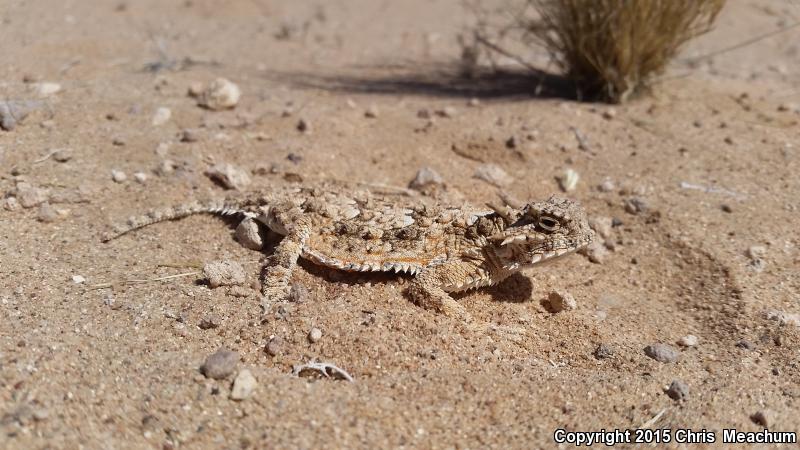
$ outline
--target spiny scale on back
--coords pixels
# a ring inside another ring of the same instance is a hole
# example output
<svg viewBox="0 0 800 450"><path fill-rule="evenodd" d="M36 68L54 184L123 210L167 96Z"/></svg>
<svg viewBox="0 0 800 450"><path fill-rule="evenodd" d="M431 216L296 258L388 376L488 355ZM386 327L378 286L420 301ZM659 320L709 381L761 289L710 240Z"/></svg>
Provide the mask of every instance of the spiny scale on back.
<svg viewBox="0 0 800 450"><path fill-rule="evenodd" d="M192 203L134 218L108 241L133 230L155 223L202 213L209 213L222 216L239 215L246 220L255 220L284 237L276 249L272 265L267 267L264 283L265 303L283 299L288 295L290 275L299 256L321 265L347 271L388 271L409 273L415 276L409 292L421 304L471 322L471 316L446 293L493 284L526 267L569 253L589 244L593 237L581 205L569 200L553 197L543 202L534 202L517 208L506 206L481 211L467 205L444 205L398 196L379 196L363 190L350 190L338 185L317 187L297 187L279 188L269 192L235 195L223 201L204 203Z"/></svg>

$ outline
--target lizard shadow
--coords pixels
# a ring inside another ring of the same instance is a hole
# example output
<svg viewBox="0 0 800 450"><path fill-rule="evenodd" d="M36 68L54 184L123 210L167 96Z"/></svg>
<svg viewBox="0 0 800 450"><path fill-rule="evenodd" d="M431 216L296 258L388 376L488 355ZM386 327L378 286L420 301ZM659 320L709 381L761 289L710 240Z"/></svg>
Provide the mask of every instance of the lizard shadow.
<svg viewBox="0 0 800 450"><path fill-rule="evenodd" d="M476 290L454 293L452 295L457 301L479 292L488 293L493 302L508 303L522 303L530 301L533 293L533 283L529 277L521 273L514 273L498 284Z"/></svg>

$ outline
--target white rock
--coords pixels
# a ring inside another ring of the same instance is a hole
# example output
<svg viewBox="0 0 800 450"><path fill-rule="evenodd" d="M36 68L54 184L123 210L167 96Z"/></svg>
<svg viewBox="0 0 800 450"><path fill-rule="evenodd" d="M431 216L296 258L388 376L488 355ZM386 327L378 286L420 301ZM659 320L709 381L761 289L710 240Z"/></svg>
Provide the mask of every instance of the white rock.
<svg viewBox="0 0 800 450"><path fill-rule="evenodd" d="M61 85L57 83L51 82L42 82L40 83L36 83L36 90L39 96L44 97L52 95L58 93L61 89Z"/></svg>
<svg viewBox="0 0 800 450"><path fill-rule="evenodd" d="M247 369L242 369L237 375L234 380L230 396L231 399L236 400L243 400L250 397L253 393L257 386L257 381L250 371Z"/></svg>
<svg viewBox="0 0 800 450"><path fill-rule="evenodd" d="M246 369L242 369L233 381L233 386L231 389L231 399L236 400L244 400L252 395L258 385L256 379L250 371Z"/></svg>
<svg viewBox="0 0 800 450"><path fill-rule="evenodd" d="M199 97L199 104L212 110L221 110L234 108L238 103L241 96L241 90L236 84L224 78L218 78L208 86L205 90Z"/></svg>
<svg viewBox="0 0 800 450"><path fill-rule="evenodd" d="M147 174L143 172L137 172L133 174L134 178L138 183L143 184L147 181Z"/></svg>
<svg viewBox="0 0 800 450"><path fill-rule="evenodd" d="M112 169L111 174L112 180L118 183L122 183L126 181L127 179L127 175L122 171L114 169Z"/></svg>
<svg viewBox="0 0 800 450"><path fill-rule="evenodd" d="M319 341L322 337L322 331L318 328L315 327L310 330L308 335L308 339L311 343L315 343Z"/></svg>
<svg viewBox="0 0 800 450"><path fill-rule="evenodd" d="M559 184L561 188L564 192L570 192L575 189L580 178L579 174L574 170L570 168L567 168L564 173L564 174L558 177Z"/></svg>
<svg viewBox="0 0 800 450"><path fill-rule="evenodd" d="M77 284L80 284L85 282L87 280L81 275L73 275L72 277L72 281Z"/></svg>
<svg viewBox="0 0 800 450"><path fill-rule="evenodd" d="M677 344L683 347L693 347L697 345L698 343L698 339L695 335L688 334L688 335L681 337L677 342Z"/></svg>
<svg viewBox="0 0 800 450"><path fill-rule="evenodd" d="M152 126L160 126L164 124L170 120L171 116L171 110L166 107L159 107L155 112L152 119Z"/></svg>
<svg viewBox="0 0 800 450"><path fill-rule="evenodd" d="M477 168L474 174L475 177L495 186L502 187L509 185L513 182L513 178L509 175L501 168L494 164L483 164Z"/></svg>
<svg viewBox="0 0 800 450"><path fill-rule="evenodd" d="M238 190L250 184L251 180L247 172L232 165L227 163L220 163L208 169L205 173L207 176L223 185L227 189L236 189Z"/></svg>

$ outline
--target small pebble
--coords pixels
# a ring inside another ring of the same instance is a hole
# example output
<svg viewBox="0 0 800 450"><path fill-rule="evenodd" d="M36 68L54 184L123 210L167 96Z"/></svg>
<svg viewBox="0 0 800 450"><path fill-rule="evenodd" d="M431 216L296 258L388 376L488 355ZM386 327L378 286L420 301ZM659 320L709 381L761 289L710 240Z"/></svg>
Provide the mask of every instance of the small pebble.
<svg viewBox="0 0 800 450"><path fill-rule="evenodd" d="M611 237L613 232L612 229L612 218L604 216L598 216L594 217L591 217L588 221L589 226L600 236L604 239L607 239Z"/></svg>
<svg viewBox="0 0 800 450"><path fill-rule="evenodd" d="M377 118L379 113L378 109L373 105L371 105L365 110L364 115L367 118Z"/></svg>
<svg viewBox="0 0 800 450"><path fill-rule="evenodd" d="M747 340L741 340L736 343L736 347L739 348L746 350L754 350L755 348L754 344L751 342Z"/></svg>
<svg viewBox="0 0 800 450"><path fill-rule="evenodd" d="M574 170L568 167L563 174L557 178L560 188L565 192L569 192L574 191L580 178L579 174Z"/></svg>
<svg viewBox="0 0 800 450"><path fill-rule="evenodd" d="M187 95L191 97L199 97L203 92L205 87L204 86L202 82L193 82L188 86L187 91Z"/></svg>
<svg viewBox="0 0 800 450"><path fill-rule="evenodd" d="M606 359L611 358L614 354L613 348L606 344L599 344L595 350L594 349L593 355L598 359Z"/></svg>
<svg viewBox="0 0 800 450"><path fill-rule="evenodd" d="M243 400L249 398L252 394L257 386L257 381L250 371L247 369L242 369L235 377L231 391L230 398L234 400Z"/></svg>
<svg viewBox="0 0 800 450"><path fill-rule="evenodd" d="M170 120L171 116L171 110L166 107L160 107L156 109L151 122L153 126L160 126L164 124Z"/></svg>
<svg viewBox="0 0 800 450"><path fill-rule="evenodd" d="M698 339L695 335L688 334L688 335L681 337L677 342L677 344L683 347L693 347L697 345L698 343Z"/></svg>
<svg viewBox="0 0 800 450"><path fill-rule="evenodd" d="M669 387L666 391L667 395L674 400L684 400L688 398L689 392L689 388L687 384L680 380L677 379L672 381Z"/></svg>
<svg viewBox="0 0 800 450"><path fill-rule="evenodd" d="M207 87L199 97L199 105L215 111L234 108L238 103L241 96L241 90L236 84L224 78L218 78Z"/></svg>
<svg viewBox="0 0 800 450"><path fill-rule="evenodd" d="M187 129L182 130L180 134L180 141L186 143L190 143L197 142L200 138L200 131L196 129Z"/></svg>
<svg viewBox="0 0 800 450"><path fill-rule="evenodd" d="M112 145L117 146L125 146L126 144L126 140L122 137L114 137L112 140Z"/></svg>
<svg viewBox="0 0 800 450"><path fill-rule="evenodd" d="M757 425L767 428L774 425L774 419L773 415L770 411L766 410L760 410L750 416L750 419Z"/></svg>
<svg viewBox="0 0 800 450"><path fill-rule="evenodd" d="M274 336L276 337L271 338L268 343L266 347L266 352L271 356L278 356L282 352L283 348L283 341L280 337Z"/></svg>
<svg viewBox="0 0 800 450"><path fill-rule="evenodd" d="M728 204L722 204L721 206L720 204L720 209L724 212L728 213L732 213L733 211L732 207Z"/></svg>
<svg viewBox="0 0 800 450"><path fill-rule="evenodd" d="M263 248L264 240L258 222L254 219L248 217L241 221L237 227L235 233L236 240L244 247L253 250L260 250Z"/></svg>
<svg viewBox="0 0 800 450"><path fill-rule="evenodd" d="M482 164L476 168L473 176L497 187L503 187L509 185L514 181L512 177L505 172L502 168L494 164Z"/></svg>
<svg viewBox="0 0 800 450"><path fill-rule="evenodd" d="M63 163L69 161L72 157L72 151L69 149L56 149L52 154L53 159L58 162Z"/></svg>
<svg viewBox="0 0 800 450"><path fill-rule="evenodd" d="M209 378L216 379L224 379L233 373L239 360L239 354L226 348L222 347L208 357L200 368L202 374Z"/></svg>
<svg viewBox="0 0 800 450"><path fill-rule="evenodd" d="M311 126L310 122L306 120L301 118L298 122L296 126L296 128L299 132L307 134L311 132Z"/></svg>
<svg viewBox="0 0 800 450"><path fill-rule="evenodd" d="M293 283L291 287L288 300L293 303L297 303L299 304L307 302L310 298L310 294L306 286L300 283Z"/></svg>
<svg viewBox="0 0 800 450"><path fill-rule="evenodd" d="M800 314L793 313L789 313L775 310L771 310L766 312L766 318L769 320L774 320L778 321L782 325L790 325L800 327Z"/></svg>
<svg viewBox="0 0 800 450"><path fill-rule="evenodd" d="M447 106L443 108L435 111L436 115L437 115L444 118L450 118L454 117L457 113L457 109L451 106Z"/></svg>
<svg viewBox="0 0 800 450"><path fill-rule="evenodd" d="M35 84L36 90L38 95L42 97L46 97L60 92L62 88L60 84L52 82L42 82Z"/></svg>
<svg viewBox="0 0 800 450"><path fill-rule="evenodd" d="M126 181L127 179L127 175L122 171L114 169L112 169L111 174L112 180L118 183L122 183Z"/></svg>
<svg viewBox="0 0 800 450"><path fill-rule="evenodd" d="M72 278L73 283L78 284L84 283L87 280L81 275L73 275Z"/></svg>
<svg viewBox="0 0 800 450"><path fill-rule="evenodd" d="M12 101L0 100L0 128L11 132L16 126L20 122L33 111L42 107L42 102L38 101L30 101L26 100L22 101Z"/></svg>
<svg viewBox="0 0 800 450"><path fill-rule="evenodd" d="M612 108L607 108L609 109L604 110L602 114L602 117L607 120L610 120L616 117L617 113L616 109Z"/></svg>
<svg viewBox="0 0 800 450"><path fill-rule="evenodd" d="M17 199L13 196L10 196L5 199L4 208L9 211L15 211L19 209L21 207Z"/></svg>
<svg viewBox="0 0 800 450"><path fill-rule="evenodd" d="M299 164L303 159L302 155L297 154L292 152L287 155L286 159L295 164Z"/></svg>
<svg viewBox="0 0 800 450"><path fill-rule="evenodd" d="M603 264L606 260L609 254L609 250L605 246L604 244L598 241L594 241L586 247L583 248L578 252L584 255L588 258L590 262L597 264Z"/></svg>
<svg viewBox="0 0 800 450"><path fill-rule="evenodd" d="M251 179L247 172L233 165L226 163L219 163L206 170L205 174L210 178L220 184L227 189L231 189L240 190L251 183Z"/></svg>
<svg viewBox="0 0 800 450"><path fill-rule="evenodd" d="M214 315L208 315L203 317L199 323L198 327L203 330L214 329L218 328L221 324L219 317Z"/></svg>
<svg viewBox="0 0 800 450"><path fill-rule="evenodd" d="M480 99L476 98L470 98L470 99L468 102L468 106L473 107L475 107L480 106L481 102Z"/></svg>
<svg viewBox="0 0 800 450"><path fill-rule="evenodd" d="M759 245L750 246L747 250L746 256L754 260L761 259L766 255L767 251L766 247Z"/></svg>
<svg viewBox="0 0 800 450"><path fill-rule="evenodd" d="M308 339L311 343L315 343L319 341L322 337L322 331L317 328L313 328L309 331L308 335Z"/></svg>
<svg viewBox="0 0 800 450"><path fill-rule="evenodd" d="M143 184L147 181L147 174L143 172L135 172L133 175L134 178L138 183Z"/></svg>
<svg viewBox="0 0 800 450"><path fill-rule="evenodd" d="M548 299L551 310L556 313L566 311L575 310L577 307L577 303L574 297L570 293L563 291L553 291L549 293Z"/></svg>
<svg viewBox="0 0 800 450"><path fill-rule="evenodd" d="M15 191L17 199L24 209L31 208L40 204L48 200L49 194L47 190L35 187L27 183L23 182L17 184Z"/></svg>
<svg viewBox="0 0 800 450"><path fill-rule="evenodd" d="M444 182L443 178L434 170L429 167L422 167L417 172L416 176L409 184L409 188L417 190L420 190L430 185L442 185Z"/></svg>
<svg viewBox="0 0 800 450"><path fill-rule="evenodd" d="M159 164L156 170L156 173L161 176L165 176L173 173L177 166L175 162L169 159L163 159Z"/></svg>
<svg viewBox="0 0 800 450"><path fill-rule="evenodd" d="M40 204L37 216L37 220L44 223L50 223L56 221L59 217L58 212L47 202Z"/></svg>
<svg viewBox="0 0 800 450"><path fill-rule="evenodd" d="M241 264L237 262L228 260L222 261L214 261L205 264L203 270L204 276L207 280L210 288L216 288L222 286L230 286L243 285L245 282L245 271Z"/></svg>
<svg viewBox="0 0 800 450"><path fill-rule="evenodd" d="M643 199L638 197L633 197L626 200L624 204L625 210L629 213L634 215L643 212L648 211L649 207L648 203Z"/></svg>
<svg viewBox="0 0 800 450"><path fill-rule="evenodd" d="M652 344L645 347L644 351L646 355L655 360L664 363L672 363L676 361L680 358L680 351L670 345L661 343L655 343L657 344Z"/></svg>

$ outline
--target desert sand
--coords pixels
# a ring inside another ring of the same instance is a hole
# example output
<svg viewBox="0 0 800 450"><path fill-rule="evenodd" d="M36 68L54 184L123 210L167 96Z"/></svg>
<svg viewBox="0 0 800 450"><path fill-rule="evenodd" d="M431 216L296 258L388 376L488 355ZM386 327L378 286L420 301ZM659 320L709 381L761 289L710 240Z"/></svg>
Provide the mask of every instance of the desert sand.
<svg viewBox="0 0 800 450"><path fill-rule="evenodd" d="M484 65L472 80L458 77L459 36L475 21L457 0L294 2L230 0L70 2L6 1L0 9L0 99L31 108L29 115L0 136L0 448L551 448L555 430L590 431L637 428L711 430L721 446L722 429L793 431L800 429L800 247L798 212L800 205L800 27L707 58L698 58L799 21L798 2L731 0L711 32L690 44L648 96L617 106L579 102L567 89L533 94L538 82L505 57L500 75ZM580 201L593 218L608 225L592 260L580 254L524 272L499 285L456 296L475 317L493 324L523 326L529 334L519 342L488 334L468 333L454 320L415 305L405 293L407 277L349 275L303 263L292 279L308 291L262 318L257 287L263 254L243 247L233 238L235 224L206 215L158 224L104 244L100 239L114 224L151 209L226 194L205 172L217 163L230 163L251 177L244 191L324 178L405 188L423 166L440 173L448 197L478 205L497 200L500 189L526 201L561 194ZM216 111L201 107L186 91L226 77L242 90L234 109ZM239 262L247 271L244 285L210 289L198 267L218 259ZM220 380L204 376L199 367L221 346L239 354L233 374ZM292 374L293 365L324 361L346 370L355 381ZM231 399L232 380L246 368L255 378L255 390L245 399ZM552 313L546 298L555 290L574 295L577 309ZM473 175L484 164L495 164L506 174L494 185ZM574 191L562 193L557 179L569 168L580 176ZM671 346L666 363L652 358L644 349L657 343ZM543 48L529 48L533 61L547 61Z"/></svg>

